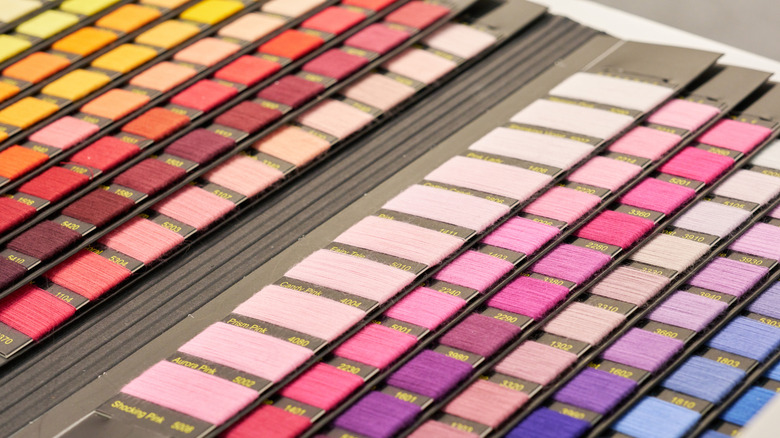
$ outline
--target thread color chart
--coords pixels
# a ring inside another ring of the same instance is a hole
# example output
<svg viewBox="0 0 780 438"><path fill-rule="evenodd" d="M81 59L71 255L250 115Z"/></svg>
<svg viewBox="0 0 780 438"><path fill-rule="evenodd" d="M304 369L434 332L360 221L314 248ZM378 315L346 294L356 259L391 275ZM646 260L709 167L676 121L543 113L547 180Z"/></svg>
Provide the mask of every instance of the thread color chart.
<svg viewBox="0 0 780 438"><path fill-rule="evenodd" d="M659 438L755 436L755 424L769 421L780 379L780 87L770 72L713 45L642 42L611 36L524 0L0 0L0 388L0 436L75 438L93 437L352 438Z"/></svg>

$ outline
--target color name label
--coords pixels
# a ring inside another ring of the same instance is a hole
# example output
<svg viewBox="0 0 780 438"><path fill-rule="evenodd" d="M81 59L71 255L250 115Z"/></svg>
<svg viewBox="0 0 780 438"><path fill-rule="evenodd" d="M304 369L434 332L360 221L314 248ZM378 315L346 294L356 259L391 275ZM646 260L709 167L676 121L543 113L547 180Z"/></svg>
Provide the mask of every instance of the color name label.
<svg viewBox="0 0 780 438"><path fill-rule="evenodd" d="M745 371L747 373L754 369L759 363L759 362L753 359L726 352L715 348L708 348L701 356L707 359Z"/></svg>
<svg viewBox="0 0 780 438"><path fill-rule="evenodd" d="M165 359L169 362L207 374L219 377L229 381L254 390L260 393L272 385L272 381L223 365L194 356L178 352Z"/></svg>
<svg viewBox="0 0 780 438"><path fill-rule="evenodd" d="M359 258L362 258L393 267L406 272L411 272L418 275L427 269L427 265L417 262L392 256L378 252L361 248L355 246L334 242L325 247L325 249L335 252Z"/></svg>
<svg viewBox="0 0 780 438"><path fill-rule="evenodd" d="M467 240L475 235L476 231L467 228L415 216L385 209L381 209L375 213L375 216L385 219L392 220L396 220L436 231L449 235L461 238Z"/></svg>
<svg viewBox="0 0 780 438"><path fill-rule="evenodd" d="M130 422L143 428L164 434L165 436L180 437L198 437L212 430L215 426L200 420L134 397L124 394L118 394L97 408L96 411L117 420ZM183 404L188 401L182 400Z"/></svg>
<svg viewBox="0 0 780 438"><path fill-rule="evenodd" d="M325 345L327 341L299 332L272 324L249 317L236 314L230 314L222 320L222 322L287 341L296 345L301 346L316 352Z"/></svg>
<svg viewBox="0 0 780 438"><path fill-rule="evenodd" d="M282 277L273 284L275 285L297 291L330 299L349 306L355 307L368 312L375 308L378 304L378 302L355 295L350 294L319 286L314 284L286 277Z"/></svg>

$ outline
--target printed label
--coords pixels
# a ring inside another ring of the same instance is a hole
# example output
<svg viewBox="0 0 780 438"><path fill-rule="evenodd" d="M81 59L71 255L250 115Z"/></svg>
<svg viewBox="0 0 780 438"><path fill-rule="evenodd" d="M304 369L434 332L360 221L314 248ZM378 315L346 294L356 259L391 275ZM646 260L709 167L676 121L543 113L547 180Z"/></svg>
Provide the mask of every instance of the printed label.
<svg viewBox="0 0 780 438"><path fill-rule="evenodd" d="M766 379L762 382L761 382L759 386L765 389L767 389L773 392L780 392L780 382L779 382L775 380L768 379Z"/></svg>
<svg viewBox="0 0 780 438"><path fill-rule="evenodd" d="M603 156L615 160L620 161L639 166L643 168L647 167L653 160L621 153L611 152Z"/></svg>
<svg viewBox="0 0 780 438"><path fill-rule="evenodd" d="M775 260L756 256L739 252L729 250L720 256L725 256L726 258L740 262L757 266L761 266L766 268L770 270L773 269L778 262Z"/></svg>
<svg viewBox="0 0 780 438"><path fill-rule="evenodd" d="M33 282L35 286L49 293L55 297L69 304L78 309L89 303L88 299L70 290L58 285L43 277L37 279Z"/></svg>
<svg viewBox="0 0 780 438"><path fill-rule="evenodd" d="M103 172L99 169L95 168L74 163L65 163L60 166L66 169L79 174L85 175L92 179L101 174Z"/></svg>
<svg viewBox="0 0 780 438"><path fill-rule="evenodd" d="M712 246L720 240L720 237L688 230L676 227L670 227L662 231L662 233L672 236L701 243Z"/></svg>
<svg viewBox="0 0 780 438"><path fill-rule="evenodd" d="M391 386L386 386L381 392L403 401L417 405L423 410L430 406L434 399L409 391Z"/></svg>
<svg viewBox="0 0 780 438"><path fill-rule="evenodd" d="M383 114L383 111L380 109L366 104L347 97L342 96L338 96L334 98L346 104L363 112L371 115L372 117L377 118Z"/></svg>
<svg viewBox="0 0 780 438"><path fill-rule="evenodd" d="M608 360L604 360L600 362L589 364L589 367L635 381L639 384L645 379L650 376L650 372L638 368L632 367Z"/></svg>
<svg viewBox="0 0 780 438"><path fill-rule="evenodd" d="M732 423L729 423L724 421L715 429L717 432L722 433L726 435L732 437L738 437L741 430L741 427Z"/></svg>
<svg viewBox="0 0 780 438"><path fill-rule="evenodd" d="M214 79L209 79L216 83L235 89L239 91L240 92L246 89L247 85L219 78L212 78Z"/></svg>
<svg viewBox="0 0 780 438"><path fill-rule="evenodd" d="M650 220L657 224L659 222L666 216L663 213L645 209L642 209L635 207L627 205L620 205L614 211Z"/></svg>
<svg viewBox="0 0 780 438"><path fill-rule="evenodd" d="M329 88L338 82L337 79L318 74L313 73L304 71L300 71L295 75L305 80L321 84L326 88Z"/></svg>
<svg viewBox="0 0 780 438"><path fill-rule="evenodd" d="M21 128L11 125L3 123L0 123L0 133L3 133L10 137L17 133L22 130L21 129Z"/></svg>
<svg viewBox="0 0 780 438"><path fill-rule="evenodd" d="M128 85L122 88L132 93L141 95L149 97L151 101L152 100L159 96L163 92L157 90L141 87L134 85Z"/></svg>
<svg viewBox="0 0 780 438"><path fill-rule="evenodd" d="M140 214L139 217L147 219L159 225L180 235L186 239L193 235L197 230L196 228L159 213L150 210L149 212Z"/></svg>
<svg viewBox="0 0 780 438"><path fill-rule="evenodd" d="M429 46L425 46L424 49L426 51L453 62L459 65L465 63L466 59L450 53L445 51L433 48Z"/></svg>
<svg viewBox="0 0 780 438"><path fill-rule="evenodd" d="M552 226L561 230L565 229L568 224L563 221L557 220L535 215L526 213L521 213L519 216L523 218L531 220L545 225Z"/></svg>
<svg viewBox="0 0 780 438"><path fill-rule="evenodd" d="M754 313L750 313L746 316L749 318L758 321L762 323L773 327L780 328L780 319L772 318L762 315Z"/></svg>
<svg viewBox="0 0 780 438"><path fill-rule="evenodd" d="M28 271L36 266L40 264L41 260L9 249L7 249L0 252L0 259L5 259L25 267Z"/></svg>
<svg viewBox="0 0 780 438"><path fill-rule="evenodd" d="M484 357L477 354L444 345L440 345L432 350L450 358L455 359L459 361L468 363L473 367L477 366L484 361Z"/></svg>
<svg viewBox="0 0 780 438"><path fill-rule="evenodd" d="M174 113L186 116L191 120L193 120L203 114L203 111L174 104L167 104L164 108Z"/></svg>
<svg viewBox="0 0 780 438"><path fill-rule="evenodd" d="M264 164L281 172L285 175L287 175L297 169L295 165L267 154L254 150L246 150L241 153L246 156L261 162Z"/></svg>
<svg viewBox="0 0 780 438"><path fill-rule="evenodd" d="M719 147L700 143L694 146L695 148L709 152L715 154L730 158L735 161L739 160L743 155L742 153L734 150Z"/></svg>
<svg viewBox="0 0 780 438"><path fill-rule="evenodd" d="M304 417L309 419L313 422L317 421L325 412L324 410L286 397L282 397L272 403L272 405L292 414L298 416Z"/></svg>
<svg viewBox="0 0 780 438"><path fill-rule="evenodd" d="M80 112L73 117L98 126L101 128L104 128L113 123L112 119L107 118L85 113Z"/></svg>
<svg viewBox="0 0 780 438"><path fill-rule="evenodd" d="M635 119L643 115L642 111L623 108L605 104L576 99L572 99L558 96L547 95L544 99L554 102L561 103L599 110L610 112L631 117Z"/></svg>
<svg viewBox="0 0 780 438"><path fill-rule="evenodd" d="M64 215L60 215L52 221L67 228L77 232L83 236L94 230L96 228L95 226Z"/></svg>
<svg viewBox="0 0 780 438"><path fill-rule="evenodd" d="M576 419L585 421L591 424L595 424L601 418L601 414L561 402L553 402L548 408L552 410Z"/></svg>
<svg viewBox="0 0 780 438"><path fill-rule="evenodd" d="M576 287L576 283L569 281L556 278L536 273L523 273L522 275L537 279L553 284L565 287L570 290Z"/></svg>
<svg viewBox="0 0 780 438"><path fill-rule="evenodd" d="M96 242L84 248L112 262L125 268L134 273L144 266L142 262L120 252L107 247L104 245Z"/></svg>
<svg viewBox="0 0 780 438"><path fill-rule="evenodd" d="M406 272L410 272L418 275L427 269L427 265L409 260L400 258L385 254L345 244L335 242L327 245L324 249L338 253L369 260L399 269Z"/></svg>
<svg viewBox="0 0 780 438"><path fill-rule="evenodd" d="M279 56L265 53L259 53L254 55L255 56L261 59L273 62L283 67L287 65L293 61L289 58Z"/></svg>
<svg viewBox="0 0 780 438"><path fill-rule="evenodd" d="M318 37L324 41L327 41L331 39L335 36L334 34L314 29L308 28L298 28L297 30L302 33L303 33Z"/></svg>
<svg viewBox="0 0 780 438"><path fill-rule="evenodd" d="M136 204L140 202L145 199L148 195L139 191L135 190L117 184L113 184L109 186L100 186L104 189L109 192L131 200Z"/></svg>
<svg viewBox="0 0 780 438"><path fill-rule="evenodd" d="M153 140L142 137L137 135L121 132L114 136L119 140L138 146L140 149L144 149L152 144L153 144Z"/></svg>
<svg viewBox="0 0 780 438"><path fill-rule="evenodd" d="M778 170L766 167L758 166L750 166L747 170L760 173L766 175L776 177L780 177L780 171Z"/></svg>
<svg viewBox="0 0 780 438"><path fill-rule="evenodd" d="M9 196L9 197L21 203L35 208L36 211L41 209L47 206L50 202L47 200L19 192Z"/></svg>
<svg viewBox="0 0 780 438"><path fill-rule="evenodd" d="M751 202L734 199L721 196L716 196L712 197L708 197L704 199L705 201L712 202L736 208L754 213L760 208L760 204Z"/></svg>
<svg viewBox="0 0 780 438"><path fill-rule="evenodd" d="M39 94L36 98L43 101L55 104L59 108L61 109L73 103L73 102L68 99L44 94Z"/></svg>
<svg viewBox="0 0 780 438"><path fill-rule="evenodd" d="M764 222L770 225L780 227L780 219L772 218L765 218Z"/></svg>
<svg viewBox="0 0 780 438"><path fill-rule="evenodd" d="M730 305L734 303L737 299L737 297L732 295L727 294L706 289L698 287L690 287L688 288L683 290L683 291L718 301L723 301Z"/></svg>
<svg viewBox="0 0 780 438"><path fill-rule="evenodd" d="M385 209L379 209L374 215L381 218L391 220L396 220L436 231L463 239L468 240L476 234L476 231L463 227L438 221L389 210Z"/></svg>
<svg viewBox="0 0 780 438"><path fill-rule="evenodd" d="M584 302L585 304L605 310L623 315L628 315L637 307L633 304L597 295L590 295Z"/></svg>
<svg viewBox="0 0 780 438"><path fill-rule="evenodd" d="M661 400L674 404L699 413L703 414L712 407L711 403L705 400L698 398L689 395L666 389L664 389L656 397Z"/></svg>
<svg viewBox="0 0 780 438"><path fill-rule="evenodd" d="M321 348L326 345L327 341L315 337L304 333L299 332L249 317L237 314L231 314L223 318L222 322L270 336L301 346L316 352Z"/></svg>
<svg viewBox="0 0 780 438"><path fill-rule="evenodd" d="M27 345L33 342L33 339L26 335L0 322L0 356L7 358L11 356L18 351Z"/></svg>
<svg viewBox="0 0 780 438"><path fill-rule="evenodd" d="M758 115L754 115L743 113L737 116L731 116L731 119L742 122L762 126L774 130L777 125L775 121L770 120Z"/></svg>
<svg viewBox="0 0 780 438"><path fill-rule="evenodd" d="M252 102L269 109L275 110L285 114L291 111L293 107L261 98L254 98Z"/></svg>
<svg viewBox="0 0 780 438"><path fill-rule="evenodd" d="M365 58L371 61L378 58L380 55L379 53L367 50L349 46L344 45L340 49L341 51L349 54Z"/></svg>
<svg viewBox="0 0 780 438"><path fill-rule="evenodd" d="M614 78L630 80L630 81L646 83L650 84L674 89L679 85L673 83L666 79L644 74L632 72L628 72L620 68L616 70L612 68L606 68L600 71L588 71L591 73Z"/></svg>
<svg viewBox="0 0 780 438"><path fill-rule="evenodd" d="M648 128L676 135L682 138L687 136L690 132L688 130L681 128L673 127L665 125L658 124L652 123L646 123L644 126Z"/></svg>
<svg viewBox="0 0 780 438"><path fill-rule="evenodd" d="M250 135L243 131L233 128L222 125L216 124L212 124L206 128L206 129L223 137L228 138L233 140L237 143Z"/></svg>
<svg viewBox="0 0 780 438"><path fill-rule="evenodd" d="M503 164L528 170L555 178L563 172L563 170L559 168L524 160L516 159L495 154L491 154L468 150L458 155L468 158L494 163Z"/></svg>
<svg viewBox="0 0 780 438"><path fill-rule="evenodd" d="M662 181L671 183L677 185L690 188L697 192L701 190L706 184L703 182L672 175L661 173L654 177Z"/></svg>
<svg viewBox="0 0 780 438"><path fill-rule="evenodd" d="M482 315L502 321L504 321L523 329L533 322L533 319L527 316L490 307L479 313Z"/></svg>
<svg viewBox="0 0 780 438"><path fill-rule="evenodd" d="M10 182L10 179L5 177L0 177L0 187L4 186L5 185Z"/></svg>
<svg viewBox="0 0 780 438"><path fill-rule="evenodd" d="M611 245L595 241L588 239L581 238L577 238L572 244L572 245L597 251L607 255L612 258L616 258L614 257L623 250L619 246Z"/></svg>
<svg viewBox="0 0 780 438"><path fill-rule="evenodd" d="M5 76L0 76L0 82L15 86L21 90L23 90L33 85L33 83L31 82Z"/></svg>
<svg viewBox="0 0 780 438"><path fill-rule="evenodd" d="M532 125L513 123L515 122L510 122L503 125L503 127L539 134L547 135L555 137L573 140L591 145L598 148L605 140L594 137L592 137L576 133L553 129Z"/></svg>
<svg viewBox="0 0 780 438"><path fill-rule="evenodd" d="M512 390L528 394L529 398L534 396L543 386L539 384L503 374L499 373L494 373L486 379L491 382Z"/></svg>
<svg viewBox="0 0 780 438"><path fill-rule="evenodd" d="M343 371L360 376L364 381L371 378L379 372L379 370L372 366L348 359L346 359L339 357L334 357L324 362L325 363Z"/></svg>
<svg viewBox="0 0 780 438"><path fill-rule="evenodd" d="M333 428L326 436L329 438L370 438L363 435L359 434L342 429L338 428Z"/></svg>
<svg viewBox="0 0 780 438"><path fill-rule="evenodd" d="M58 155L62 152L62 149L49 146L40 143L34 142L27 142L21 145L23 147L37 152L42 153L50 157L54 157Z"/></svg>
<svg viewBox="0 0 780 438"><path fill-rule="evenodd" d="M412 88L416 91L420 91L427 86L427 84L405 76L400 75L396 73L381 69L380 68L381 74L397 82Z"/></svg>
<svg viewBox="0 0 780 438"><path fill-rule="evenodd" d="M541 344L550 346L554 348L572 353L579 356L586 352L590 347L590 345L584 342L571 339L548 333L544 333L535 340Z"/></svg>
<svg viewBox="0 0 780 438"><path fill-rule="evenodd" d="M443 414L436 419L438 421L456 429L462 431L474 434L482 437L490 431L490 427L473 421L464 419L450 414Z"/></svg>
<svg viewBox="0 0 780 438"><path fill-rule="evenodd" d="M219 377L254 390L260 393L272 385L271 381L224 365L216 363L194 356L178 352L165 359L169 362L207 374Z"/></svg>
<svg viewBox="0 0 780 438"><path fill-rule="evenodd" d="M471 196L491 201L512 208L518 204L519 200L485 192L474 190L467 188L430 181L424 180L418 184L420 185L440 189Z"/></svg>
<svg viewBox="0 0 780 438"><path fill-rule="evenodd" d="M526 256L524 254L503 248L495 246L483 244L477 244L473 249L477 251L511 263L516 266L516 265L524 260Z"/></svg>
<svg viewBox="0 0 780 438"><path fill-rule="evenodd" d="M696 335L695 331L683 328L661 323L654 321L649 321L641 327L643 330L663 336L682 341L686 343Z"/></svg>
<svg viewBox="0 0 780 438"><path fill-rule="evenodd" d="M274 285L301 292L323 297L350 306L358 308L366 312L373 310L378 304L378 302L355 295L327 288L310 283L286 277L282 277L274 283Z"/></svg>
<svg viewBox="0 0 780 438"><path fill-rule="evenodd" d="M665 268L638 262L631 262L625 266L627 267L656 275L663 276L669 278L673 278L677 275L677 271L670 269Z"/></svg>
<svg viewBox="0 0 780 438"><path fill-rule="evenodd" d="M141 427L172 437L198 437L213 430L215 426L203 421L128 395L120 393L99 406L96 411L117 420L130 422Z"/></svg>
<svg viewBox="0 0 780 438"><path fill-rule="evenodd" d="M165 163L172 166L183 169L188 173L196 169L199 165L198 163L193 161L181 158L170 154L165 153L156 157L157 160Z"/></svg>
<svg viewBox="0 0 780 438"><path fill-rule="evenodd" d="M392 318L382 316L372 322L372 323L384 326L392 329L415 337L419 339L430 331L426 328L412 324Z"/></svg>
<svg viewBox="0 0 780 438"><path fill-rule="evenodd" d="M340 139L334 136L318 130L296 122L291 122L290 124L297 127L310 134L314 136L322 139L326 141L331 145L336 144Z"/></svg>
<svg viewBox="0 0 780 438"><path fill-rule="evenodd" d="M468 288L439 280L433 280L424 284L424 287L443 293L457 297L467 301L469 301L480 293L477 290Z"/></svg>
<svg viewBox="0 0 780 438"><path fill-rule="evenodd" d="M195 185L202 189L217 196L218 197L231 202L236 205L240 204L248 198L244 195L216 184L205 181L200 181Z"/></svg>
<svg viewBox="0 0 780 438"><path fill-rule="evenodd" d="M610 194L610 190L608 189L575 182L569 182L565 184L561 184L561 186L581 192L597 196L603 200L605 198Z"/></svg>
<svg viewBox="0 0 780 438"><path fill-rule="evenodd" d="M759 363L758 361L745 357L730 353L714 348L708 348L701 356L707 359L742 370L748 373L754 369Z"/></svg>

